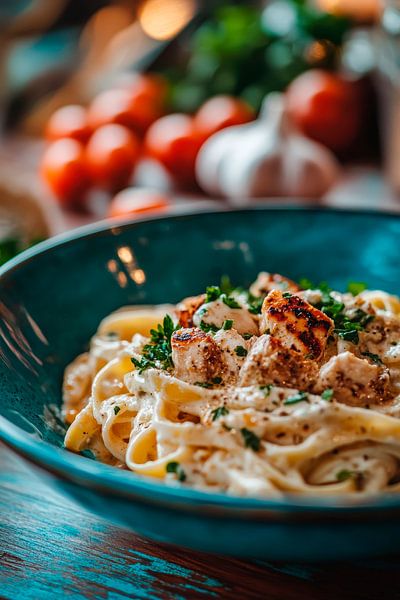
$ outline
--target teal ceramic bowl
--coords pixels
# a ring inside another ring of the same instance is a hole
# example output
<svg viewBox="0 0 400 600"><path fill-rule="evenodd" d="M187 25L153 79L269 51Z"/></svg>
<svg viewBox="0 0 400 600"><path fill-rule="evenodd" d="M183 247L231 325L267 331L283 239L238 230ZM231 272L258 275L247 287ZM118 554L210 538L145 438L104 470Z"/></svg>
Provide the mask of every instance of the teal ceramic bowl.
<svg viewBox="0 0 400 600"><path fill-rule="evenodd" d="M320 499L293 497L267 500L232 497L167 486L68 452L62 448L62 432L44 416L50 405L60 405L60 389L64 367L83 349L105 315L124 304L174 302L186 295L198 293L227 273L235 282L248 284L260 270L280 272L294 279L306 277L316 281L325 280L342 290L349 280L361 280L394 293L400 293L400 218L390 214L300 208L292 207L181 215L113 226L102 224L41 244L5 265L0 272L0 439L36 466L48 483L97 514L159 541L169 542L201 550L247 557L292 560L325 560L373 556L397 552L400 529L400 497L391 495L372 496L358 504L348 498ZM120 259L118 249L129 245L137 263L128 271Z"/></svg>

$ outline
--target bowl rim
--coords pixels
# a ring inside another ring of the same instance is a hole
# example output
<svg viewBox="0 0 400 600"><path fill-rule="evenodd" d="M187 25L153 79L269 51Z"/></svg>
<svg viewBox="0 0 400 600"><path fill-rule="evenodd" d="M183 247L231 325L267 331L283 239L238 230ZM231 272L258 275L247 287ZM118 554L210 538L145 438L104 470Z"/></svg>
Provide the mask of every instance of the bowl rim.
<svg viewBox="0 0 400 600"><path fill-rule="evenodd" d="M344 496L311 496L287 495L277 498L240 497L223 493L211 492L160 482L83 457L53 445L26 431L0 415L0 440L29 461L61 478L110 495L122 497L138 502L221 517L266 520L332 518L366 518L377 515L385 508L384 517L400 512L400 495L395 493L375 494L366 496L361 499ZM6 277L38 256L50 252L53 248L106 233L116 235L120 232L150 221L155 222L176 221L191 217L230 213L283 212L339 213L344 215L400 218L400 213L393 210L383 210L324 207L300 203L286 205L269 203L238 209L234 208L210 209L209 204L206 210L188 209L161 216L154 215L136 219L104 220L60 234L24 251L0 267L0 289Z"/></svg>

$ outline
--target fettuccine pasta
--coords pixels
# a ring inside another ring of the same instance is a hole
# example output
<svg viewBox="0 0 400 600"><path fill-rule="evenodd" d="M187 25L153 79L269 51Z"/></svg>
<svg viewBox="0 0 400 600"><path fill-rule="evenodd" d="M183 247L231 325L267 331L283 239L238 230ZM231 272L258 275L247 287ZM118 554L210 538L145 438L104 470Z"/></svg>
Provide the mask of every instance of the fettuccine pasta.
<svg viewBox="0 0 400 600"><path fill-rule="evenodd" d="M63 391L65 420L70 425L65 438L65 446L73 452L91 452L95 458L109 464L176 485L240 495L272 497L288 493L315 495L357 494L400 490L400 299L382 291L365 290L361 284L351 284L347 293L332 291L324 284L296 283L280 275L262 272L249 289L234 288L225 280L221 286L210 286L204 294L185 299L177 305L125 307L103 319L89 349L66 368Z"/></svg>

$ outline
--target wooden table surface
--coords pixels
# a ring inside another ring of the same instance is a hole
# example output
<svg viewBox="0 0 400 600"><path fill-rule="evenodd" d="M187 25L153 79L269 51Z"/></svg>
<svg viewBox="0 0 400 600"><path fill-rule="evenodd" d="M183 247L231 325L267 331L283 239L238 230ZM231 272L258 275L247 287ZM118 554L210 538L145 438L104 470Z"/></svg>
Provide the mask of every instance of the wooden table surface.
<svg viewBox="0 0 400 600"><path fill-rule="evenodd" d="M204 600L210 599L323 600L400 599L400 568L398 559L383 559L342 564L318 565L287 564L257 561L251 562L203 554L146 540L125 529L120 528L92 515L51 489L28 464L4 447L0 445L0 598L8 600L46 600L62 598L99 600L148 599Z"/></svg>

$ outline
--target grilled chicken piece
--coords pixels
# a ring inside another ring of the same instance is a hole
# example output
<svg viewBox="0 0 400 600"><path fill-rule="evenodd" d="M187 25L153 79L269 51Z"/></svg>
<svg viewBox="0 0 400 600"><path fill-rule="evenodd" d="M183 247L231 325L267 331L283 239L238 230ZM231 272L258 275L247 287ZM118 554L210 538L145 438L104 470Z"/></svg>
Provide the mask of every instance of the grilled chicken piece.
<svg viewBox="0 0 400 600"><path fill-rule="evenodd" d="M333 321L326 315L298 296L276 290L272 290L263 302L260 329L261 333L267 332L281 341L284 346L298 351L305 357L317 360L323 355L328 338L334 326Z"/></svg>
<svg viewBox="0 0 400 600"><path fill-rule="evenodd" d="M178 319L179 324L183 327L193 327L193 316L199 307L203 304L205 299L205 294L185 298L176 306L175 313Z"/></svg>
<svg viewBox="0 0 400 600"><path fill-rule="evenodd" d="M269 335L262 335L254 342L240 371L239 382L240 386L275 384L280 386L294 388L305 391L311 389L317 380L318 372L318 366L315 361L304 359L300 353L293 349L285 347L279 340Z"/></svg>
<svg viewBox="0 0 400 600"><path fill-rule="evenodd" d="M321 393L328 388L334 390L334 398L338 401L353 406L363 406L382 402L386 400L390 399L391 395L389 387L390 383L389 375L387 369L360 358L349 352L344 352L333 357L325 364L321 367L317 383L314 389L315 393Z"/></svg>
<svg viewBox="0 0 400 600"><path fill-rule="evenodd" d="M258 317L252 314L245 308L231 308L220 299L204 304L197 310L193 317L193 324L199 328L202 321L206 324L221 328L225 320L233 320L232 327L239 333L244 334L259 335Z"/></svg>
<svg viewBox="0 0 400 600"><path fill-rule="evenodd" d="M175 376L189 383L212 383L215 378L221 378L224 383L230 383L236 380L241 366L244 360L244 356L239 356L247 353L246 342L235 330L217 332L216 337L197 328L185 328L174 332L171 339L172 351L172 358L175 368L174 372ZM235 349L241 346L246 352L239 351L238 355Z"/></svg>
<svg viewBox="0 0 400 600"><path fill-rule="evenodd" d="M278 274L273 274L266 272L260 272L255 282L251 285L249 290L252 295L258 297L265 296L271 291L276 289L295 293L296 292L302 290L295 282Z"/></svg>

